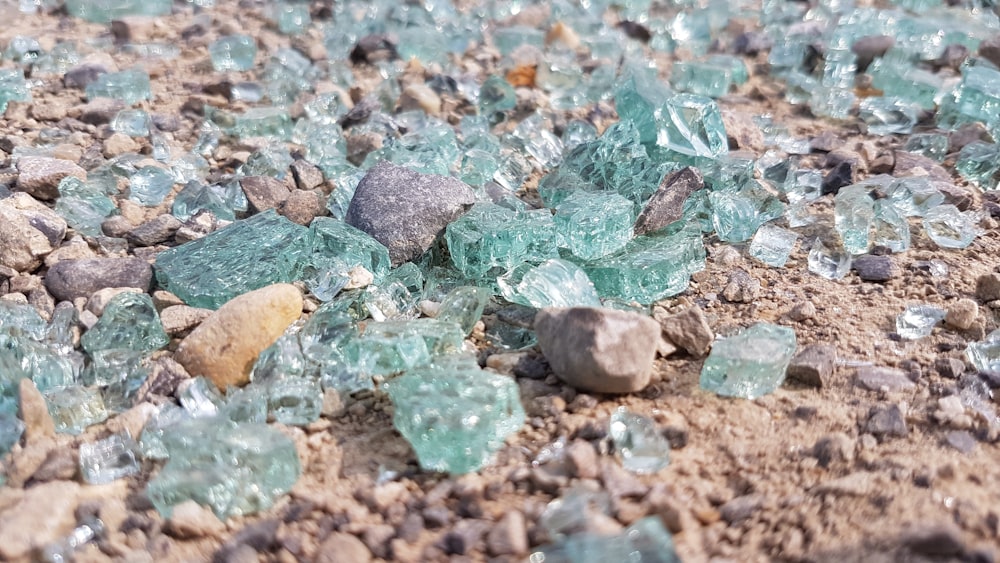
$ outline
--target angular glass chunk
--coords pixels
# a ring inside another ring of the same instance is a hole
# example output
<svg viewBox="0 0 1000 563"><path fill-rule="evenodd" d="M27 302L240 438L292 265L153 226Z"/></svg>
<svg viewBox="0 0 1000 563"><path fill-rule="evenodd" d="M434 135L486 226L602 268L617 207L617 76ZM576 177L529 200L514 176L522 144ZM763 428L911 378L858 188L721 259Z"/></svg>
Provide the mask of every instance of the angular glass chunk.
<svg viewBox="0 0 1000 563"><path fill-rule="evenodd" d="M106 484L127 476L139 473L141 469L138 456L139 446L127 433L111 435L107 438L91 443L80 444L79 461L81 475L86 483L95 485Z"/></svg>
<svg viewBox="0 0 1000 563"><path fill-rule="evenodd" d="M147 100L151 98L150 77L144 70L137 68L122 71L103 74L86 86L86 95L88 99L103 97L118 99L124 101L127 105L131 105L142 100Z"/></svg>
<svg viewBox="0 0 1000 563"><path fill-rule="evenodd" d="M520 429L526 417L520 402L518 386L512 378L483 371L472 357L452 356L425 367L413 369L399 377L386 381L384 387L394 405L394 425L413 447L422 469L458 474L475 471L489 463L493 454L502 447L505 439Z"/></svg>
<svg viewBox="0 0 1000 563"><path fill-rule="evenodd" d="M478 107L480 115L491 116L513 109L516 105L517 101L515 92L513 86L502 77L494 75L487 78L483 83L480 89L479 96Z"/></svg>
<svg viewBox="0 0 1000 563"><path fill-rule="evenodd" d="M558 165L561 161L563 153L563 142L550 131L551 127L545 124L545 120L539 113L535 113L520 122L511 134L511 138L529 155L533 158L546 170Z"/></svg>
<svg viewBox="0 0 1000 563"><path fill-rule="evenodd" d="M835 227L841 237L845 250L854 255L866 253L871 243L871 231L875 216L875 202L869 194L872 186L862 185L852 185L840 189L835 198Z"/></svg>
<svg viewBox="0 0 1000 563"><path fill-rule="evenodd" d="M298 278L311 249L310 231L269 210L216 231L202 238L165 251L157 255L154 269L160 286L181 298L187 305L216 309L235 296L275 283L293 281Z"/></svg>
<svg viewBox="0 0 1000 563"><path fill-rule="evenodd" d="M537 308L552 307L600 307L601 303L593 284L582 269L573 263L560 259L550 259L537 266L527 263L520 264L496 280L504 298L513 303Z"/></svg>
<svg viewBox="0 0 1000 563"><path fill-rule="evenodd" d="M368 286L363 294L362 301L372 319L379 322L389 319L403 319L417 316L416 308L423 292L424 280L422 273L418 267L410 261L401 265L387 275L379 284Z"/></svg>
<svg viewBox="0 0 1000 563"><path fill-rule="evenodd" d="M688 287L691 274L704 268L706 253L698 224L683 220L687 225L680 231L636 238L620 252L593 262L584 263L583 268L602 298L615 298L646 304L680 293Z"/></svg>
<svg viewBox="0 0 1000 563"><path fill-rule="evenodd" d="M833 119L848 119L856 97L852 89L822 85L818 85L812 91L809 101L809 106L813 114L822 117L827 117Z"/></svg>
<svg viewBox="0 0 1000 563"><path fill-rule="evenodd" d="M55 209L58 214L66 220L68 225L88 236L102 236L101 224L108 216L117 213L117 208L115 204L104 192L99 186L84 182L75 177L66 177L60 182L59 187L60 196L56 202Z"/></svg>
<svg viewBox="0 0 1000 563"><path fill-rule="evenodd" d="M559 247L568 249L574 256L586 260L593 260L616 252L625 247L632 238L635 219L635 205L628 199L615 193L595 192L581 190L569 194L557 207L553 218L559 237Z"/></svg>
<svg viewBox="0 0 1000 563"><path fill-rule="evenodd" d="M748 251L751 256L770 266L777 267L784 267L798 238L797 233L769 224L765 224L758 229L751 242Z"/></svg>
<svg viewBox="0 0 1000 563"><path fill-rule="evenodd" d="M895 253L903 252L909 248L911 239L909 225L905 216L887 199L875 200L874 209L872 243L877 246L883 246Z"/></svg>
<svg viewBox="0 0 1000 563"><path fill-rule="evenodd" d="M12 448L14 444L18 443L25 429L24 425L18 418L14 412L8 412L0 411L0 455L5 455ZM2 486L3 482L0 482L0 486Z"/></svg>
<svg viewBox="0 0 1000 563"><path fill-rule="evenodd" d="M541 260L556 256L556 229L549 210L516 211L490 203L476 203L467 213L447 226L445 236L452 263L457 269L469 278L476 279L487 277L492 272L505 271L524 261Z"/></svg>
<svg viewBox="0 0 1000 563"><path fill-rule="evenodd" d="M216 218L227 221L235 221L235 210L228 204L225 198L225 191L223 187L218 185L207 186L196 179L188 182L175 196L171 210L171 214L182 221L186 221L199 212L204 211L211 212Z"/></svg>
<svg viewBox="0 0 1000 563"><path fill-rule="evenodd" d="M680 91L712 98L717 98L726 95L734 83L733 70L732 65L719 64L712 61L676 61L672 67L670 81L672 87Z"/></svg>
<svg viewBox="0 0 1000 563"><path fill-rule="evenodd" d="M293 377L281 377L268 382L268 410L279 423L300 426L306 425L318 419L321 413L323 401L323 394L319 382L307 378Z"/></svg>
<svg viewBox="0 0 1000 563"><path fill-rule="evenodd" d="M466 335L471 333L475 325L481 318L485 307L491 295L490 291L484 288L468 286L460 286L450 291L440 303L436 319L458 324Z"/></svg>
<svg viewBox="0 0 1000 563"><path fill-rule="evenodd" d="M32 100L30 89L25 79L22 69L0 69L0 113L5 112L9 101L13 101L30 102Z"/></svg>
<svg viewBox="0 0 1000 563"><path fill-rule="evenodd" d="M110 348L90 352L91 362L84 371L82 375L82 382L86 385L106 386L122 382L131 378L144 381L150 372L142 365L145 353L125 348Z"/></svg>
<svg viewBox="0 0 1000 563"><path fill-rule="evenodd" d="M170 13L173 3L168 0L66 0L66 10L71 15L89 21L99 23L107 23L113 20L129 16L162 16Z"/></svg>
<svg viewBox="0 0 1000 563"><path fill-rule="evenodd" d="M26 337L13 337L0 333L0 407L5 401L5 395L13 398L17 396L17 386L19 379L31 378L41 391L71 385L77 383L82 365L82 359L75 353L61 353L46 343L37 342Z"/></svg>
<svg viewBox="0 0 1000 563"><path fill-rule="evenodd" d="M174 178L167 170L154 166L144 166L130 175L129 180L130 187L129 192L129 199L144 206L155 206L160 204L170 192L174 184Z"/></svg>
<svg viewBox="0 0 1000 563"><path fill-rule="evenodd" d="M783 203L764 189L751 184L739 191L713 191L707 194L712 213L711 219L714 229L720 240L727 242L742 242L751 238L761 225L781 217L785 208Z"/></svg>
<svg viewBox="0 0 1000 563"><path fill-rule="evenodd" d="M872 86L883 91L883 96L894 97L916 104L923 109L934 109L935 101L943 85L943 80L939 75L914 66L903 56L896 56L893 49L886 56L876 59L865 72L872 77Z"/></svg>
<svg viewBox="0 0 1000 563"><path fill-rule="evenodd" d="M717 339L713 344L712 349L702 368L700 379L701 387L718 395L751 399L774 392L785 380L785 371L796 350L796 339L794 331L790 328L766 323L757 323L732 336Z"/></svg>
<svg viewBox="0 0 1000 563"><path fill-rule="evenodd" d="M145 110L137 109L126 109L118 112L111 123L111 129L116 132L122 133L134 137L145 137L149 136L153 124L150 116Z"/></svg>
<svg viewBox="0 0 1000 563"><path fill-rule="evenodd" d="M202 418L215 416L224 405L225 400L214 384L204 377L200 376L182 382L176 391L176 395L183 409L193 418Z"/></svg>
<svg viewBox="0 0 1000 563"><path fill-rule="evenodd" d="M985 190L1000 190L1000 144L977 141L964 146L959 153L955 168L961 176L973 184Z"/></svg>
<svg viewBox="0 0 1000 563"><path fill-rule="evenodd" d="M140 352L149 352L166 346L170 340L164 330L150 296L144 293L125 292L117 295L109 302L98 322L81 337L81 345L88 353L103 350L123 348Z"/></svg>
<svg viewBox="0 0 1000 563"><path fill-rule="evenodd" d="M944 96L936 115L938 127L948 130L955 129L964 123L983 122L997 137L996 132L1000 130L1000 90L997 86L1000 82L1000 70L981 64L963 65L961 83L948 95Z"/></svg>
<svg viewBox="0 0 1000 563"><path fill-rule="evenodd" d="M205 117L220 128L224 133L241 138L254 137L265 137L280 140L287 140L291 138L294 125L290 116L285 108L277 107L259 107L251 108L239 115L206 106L205 111Z"/></svg>
<svg viewBox="0 0 1000 563"><path fill-rule="evenodd" d="M916 340L930 335L934 327L946 317L945 309L929 305L919 304L907 306L896 318L896 331L901 338L908 340Z"/></svg>
<svg viewBox="0 0 1000 563"><path fill-rule="evenodd" d="M599 535L587 532L575 534L559 542L541 547L532 553L529 560L548 563L599 563L611 561L627 561L631 563L680 563L681 559L677 555L671 535L664 526L659 516L649 516L638 521L618 534L610 535Z"/></svg>
<svg viewBox="0 0 1000 563"><path fill-rule="evenodd" d="M357 266L363 267L373 274L376 283L381 282L389 272L391 264L387 248L369 235L341 221L326 217L317 217L311 224L309 230L311 234L312 247L306 268L307 275L315 276L315 274L333 269L341 269L346 266L348 270Z"/></svg>
<svg viewBox="0 0 1000 563"><path fill-rule="evenodd" d="M993 371L1000 370L1000 330L995 330L989 333L983 341L969 343L966 350L966 356L976 369L983 371Z"/></svg>
<svg viewBox="0 0 1000 563"><path fill-rule="evenodd" d="M96 388L77 386L67 386L49 390L43 392L49 412L53 419L56 431L61 433L80 434L89 426L106 420L108 416L101 394Z"/></svg>
<svg viewBox="0 0 1000 563"><path fill-rule="evenodd" d="M667 466L669 462L670 445L668 440L661 434L654 421L650 418L627 411L624 407L619 407L611 416L609 431L609 436L613 442L615 450L621 458L623 466L630 471L640 474L653 474Z"/></svg>
<svg viewBox="0 0 1000 563"><path fill-rule="evenodd" d="M886 199L901 213L908 217L916 216L921 217L930 209L939 205L944 202L944 196L935 186L933 181L926 177L915 176L896 179L885 188Z"/></svg>
<svg viewBox="0 0 1000 563"><path fill-rule="evenodd" d="M952 248L959 249L967 247L975 238L981 234L981 230L978 226L979 220L979 214L973 211L961 212L956 206L949 204L943 204L931 209L924 215L923 222L924 229L929 238L942 248Z"/></svg>
<svg viewBox="0 0 1000 563"><path fill-rule="evenodd" d="M464 337L461 327L455 323L436 319L416 319L405 321L391 321L367 324L363 334L348 341L341 347L345 362L352 371L368 375L389 375L426 365L434 358L461 350Z"/></svg>
<svg viewBox="0 0 1000 563"><path fill-rule="evenodd" d="M238 423L256 423L263 424L267 422L268 408L268 391L265 385L248 385L241 388L230 388L227 392L225 405L219 410L219 414L230 421Z"/></svg>
<svg viewBox="0 0 1000 563"><path fill-rule="evenodd" d="M909 136L903 146L903 150L925 156L939 162L943 161L948 152L949 142L947 135L932 133L917 133Z"/></svg>
<svg viewBox="0 0 1000 563"><path fill-rule="evenodd" d="M235 71L245 71L253 68L257 50L255 39L248 35L238 34L222 37L211 43L208 48L213 68L216 72Z"/></svg>
<svg viewBox="0 0 1000 563"><path fill-rule="evenodd" d="M686 93L666 94L662 92L650 91L644 87L637 88L635 80L630 78L616 93L616 108L622 120L633 122L639 131L642 143L654 143L658 146L688 156L715 158L728 152L728 144L718 105L710 98Z"/></svg>
<svg viewBox="0 0 1000 563"><path fill-rule="evenodd" d="M869 134L882 136L892 134L909 134L918 120L918 107L911 103L897 98L883 97L869 97L862 100L859 107L859 116L867 125Z"/></svg>
<svg viewBox="0 0 1000 563"><path fill-rule="evenodd" d="M214 417L189 420L175 424L165 436L164 444L169 460L149 483L146 493L159 513L168 519L176 505L188 500L193 500L212 509L219 518L224 520L232 516L248 515L269 508L276 499L290 490L302 471L294 443L280 431L263 424L235 424L223 419Z"/></svg>
<svg viewBox="0 0 1000 563"><path fill-rule="evenodd" d="M14 337L25 337L37 341L44 341L47 331L47 323L39 314L37 309L32 304L10 301L0 301L0 334L5 334Z"/></svg>

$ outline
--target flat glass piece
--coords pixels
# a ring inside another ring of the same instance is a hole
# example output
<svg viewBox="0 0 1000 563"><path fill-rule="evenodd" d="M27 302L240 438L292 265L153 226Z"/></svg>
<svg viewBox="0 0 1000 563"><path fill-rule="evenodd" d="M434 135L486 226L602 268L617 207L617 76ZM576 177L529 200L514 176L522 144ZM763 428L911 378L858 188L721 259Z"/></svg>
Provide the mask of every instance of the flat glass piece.
<svg viewBox="0 0 1000 563"><path fill-rule="evenodd" d="M962 67L962 82L949 94L944 97L936 115L938 127L951 131L966 123L981 122L995 134L1000 128L1000 90L997 86L1000 82L1000 70L981 64L972 64Z"/></svg>
<svg viewBox="0 0 1000 563"><path fill-rule="evenodd" d="M151 118L145 110L137 109L126 109L118 112L110 124L113 131L125 134L131 137L148 137L153 126Z"/></svg>
<svg viewBox="0 0 1000 563"><path fill-rule="evenodd" d="M945 318L946 310L935 306L919 304L907 306L896 318L896 331L902 339L915 340L931 335L933 328Z"/></svg>
<svg viewBox="0 0 1000 563"><path fill-rule="evenodd" d="M501 273L524 261L541 260L556 256L556 229L549 210L526 211L520 212L490 203L476 203L467 213L446 227L445 238L454 267L468 277L474 279L486 278L493 272Z"/></svg>
<svg viewBox="0 0 1000 563"><path fill-rule="evenodd" d="M170 340L164 330L150 296L144 293L125 292L117 295L109 302L98 322L81 337L81 345L88 353L103 350L124 348L141 352L149 352L166 346Z"/></svg>
<svg viewBox="0 0 1000 563"><path fill-rule="evenodd" d="M718 98L727 94L734 83L733 66L720 64L710 61L676 61L672 67L670 81L672 87L680 91L712 98Z"/></svg>
<svg viewBox="0 0 1000 563"><path fill-rule="evenodd" d="M417 304L423 294L424 280L423 275L419 268L411 262L407 262L392 270L380 283L367 287L361 300L373 320L380 322L390 319L400 319L413 318L417 316Z"/></svg>
<svg viewBox="0 0 1000 563"><path fill-rule="evenodd" d="M472 358L457 356L436 361L433 365L410 370L402 376L387 381L384 386L394 406L394 425L413 447L422 469L458 474L475 471L488 464L494 453L502 447L505 439L520 429L525 419L516 382L511 378L483 371Z"/></svg>
<svg viewBox="0 0 1000 563"><path fill-rule="evenodd" d="M150 77L144 70L136 68L117 72L112 72L101 75L86 87L86 97L91 100L98 97L103 97L119 99L130 105L143 100L148 100L151 96Z"/></svg>
<svg viewBox="0 0 1000 563"><path fill-rule="evenodd" d="M931 209L924 215L923 222L924 231L938 247L958 249L965 248L983 231L978 227L979 216L976 212L970 211L962 212L956 206L949 204L943 204Z"/></svg>
<svg viewBox="0 0 1000 563"><path fill-rule="evenodd" d="M199 376L183 382L175 394L184 410L193 418L202 418L215 416L224 405L225 400L213 383L204 377Z"/></svg>
<svg viewBox="0 0 1000 563"><path fill-rule="evenodd" d="M24 425L13 412L4 412L0 411L0 455L5 455L20 439L25 429ZM0 486L2 486L3 482L0 482Z"/></svg>
<svg viewBox="0 0 1000 563"><path fill-rule="evenodd" d="M323 396L319 381L296 377L282 377L270 381L268 385L268 410L274 417L277 422L288 425L304 426L318 419L322 411Z"/></svg>
<svg viewBox="0 0 1000 563"><path fill-rule="evenodd" d="M808 256L808 267L809 271L824 278L834 280L844 278L850 270L851 262L851 254L845 251L832 250L826 247L818 238L813 244Z"/></svg>
<svg viewBox="0 0 1000 563"><path fill-rule="evenodd" d="M630 471L640 474L653 474L667 466L669 462L670 445L668 440L663 436L652 419L627 411L624 407L620 407L611 415L609 435L614 445L615 450L621 459L623 467Z"/></svg>
<svg viewBox="0 0 1000 563"><path fill-rule="evenodd" d="M994 330L986 336L984 340L968 344L966 351L966 356L976 369L983 371L993 371L1000 370L1000 330Z"/></svg>
<svg viewBox="0 0 1000 563"><path fill-rule="evenodd" d="M128 433L111 435L107 438L91 443L84 443L80 445L79 461L81 475L86 483L94 485L106 484L127 476L139 473L141 469L138 454L138 445Z"/></svg>
<svg viewBox="0 0 1000 563"><path fill-rule="evenodd" d="M78 435L89 426L106 420L108 416L102 396L96 388L77 386L66 386L42 392L55 425L56 432Z"/></svg>
<svg viewBox="0 0 1000 563"><path fill-rule="evenodd" d="M785 380L785 371L796 350L796 339L794 331L790 328L766 323L757 323L732 336L717 339L713 344L712 349L702 368L700 382L702 389L724 396L752 399L774 392Z"/></svg>
<svg viewBox="0 0 1000 563"><path fill-rule="evenodd" d="M895 253L899 253L909 249L911 237L909 225L905 215L894 206L891 200L883 199L875 201L874 210L872 241L874 245L888 248Z"/></svg>
<svg viewBox="0 0 1000 563"><path fill-rule="evenodd" d="M628 199L615 193L595 192L581 190L569 194L557 207L553 217L559 236L559 247L568 249L574 256L586 260L594 260L618 251L625 247L632 238L635 219L635 205Z"/></svg>
<svg viewBox="0 0 1000 563"><path fill-rule="evenodd" d="M835 197L835 227L841 237L845 250L854 255L866 253L871 243L871 232L875 216L875 202L869 194L871 186L858 184L841 188Z"/></svg>
<svg viewBox="0 0 1000 563"><path fill-rule="evenodd" d="M767 223L758 229L752 240L748 251L751 256L770 266L777 267L784 267L798 238L796 233Z"/></svg>
<svg viewBox="0 0 1000 563"><path fill-rule="evenodd" d="M154 268L159 284L191 306L215 309L236 296L274 283L294 281L299 276L310 249L310 231L269 210L216 231L202 238L162 252L157 256Z"/></svg>
<svg viewBox="0 0 1000 563"><path fill-rule="evenodd" d="M171 173L165 169L154 166L145 166L135 171L129 178L129 199L144 206L156 206L163 202L174 186L174 179Z"/></svg>
<svg viewBox="0 0 1000 563"><path fill-rule="evenodd" d="M369 235L342 221L326 217L317 217L311 224L309 230L312 243L311 252L305 267L307 277L333 269L353 268L359 266L372 273L376 283L380 283L390 272L391 262L387 248Z"/></svg>
<svg viewBox="0 0 1000 563"><path fill-rule="evenodd" d="M582 269L573 263L560 259L550 259L537 266L523 262L496 280L504 298L513 303L537 308L552 307L600 307L601 303L593 284Z"/></svg>
<svg viewBox="0 0 1000 563"><path fill-rule="evenodd" d="M751 185L739 191L713 191L707 194L712 213L711 222L717 235L723 242L742 242L750 239L760 226L783 215L785 208L782 202L762 188Z"/></svg>
<svg viewBox="0 0 1000 563"><path fill-rule="evenodd" d="M403 321L391 321L367 324L363 333L359 336L348 340L342 347L345 362L351 371L368 375L389 375L410 370L430 363L435 357L454 353L461 350L465 334L457 323L434 319L416 319Z"/></svg>
<svg viewBox="0 0 1000 563"><path fill-rule="evenodd" d="M89 21L99 23L106 23L129 16L160 16L170 14L173 3L169 0L66 0L66 11L71 15Z"/></svg>
<svg viewBox="0 0 1000 563"><path fill-rule="evenodd" d="M257 50L255 40L250 35L237 34L219 38L208 46L209 53L214 70L218 72L233 71L245 71L253 68Z"/></svg>
<svg viewBox="0 0 1000 563"><path fill-rule="evenodd" d="M892 134L910 134L918 119L918 107L911 103L897 98L881 97L869 97L862 100L859 106L859 116L867 125L869 134L882 136Z"/></svg>
<svg viewBox="0 0 1000 563"><path fill-rule="evenodd" d="M928 210L939 205L944 202L944 196L935 186L935 182L926 177L915 176L896 179L885 188L886 199L890 202L894 208L907 217L922 217Z"/></svg>
<svg viewBox="0 0 1000 563"><path fill-rule="evenodd" d="M116 205L104 192L99 186L84 182L75 177L67 177L60 181L58 189L60 196L56 202L55 211L66 220L67 224L83 234L90 236L102 236L101 224L107 217L118 212Z"/></svg>
<svg viewBox="0 0 1000 563"><path fill-rule="evenodd" d="M468 286L455 287L449 292L440 303L436 319L448 322L457 323L466 335L471 333L475 325L481 318L485 307L491 295L490 291L484 288Z"/></svg>
<svg viewBox="0 0 1000 563"><path fill-rule="evenodd" d="M954 169L964 178L971 183L985 190L1000 190L1000 144L977 141L964 146L959 153Z"/></svg>

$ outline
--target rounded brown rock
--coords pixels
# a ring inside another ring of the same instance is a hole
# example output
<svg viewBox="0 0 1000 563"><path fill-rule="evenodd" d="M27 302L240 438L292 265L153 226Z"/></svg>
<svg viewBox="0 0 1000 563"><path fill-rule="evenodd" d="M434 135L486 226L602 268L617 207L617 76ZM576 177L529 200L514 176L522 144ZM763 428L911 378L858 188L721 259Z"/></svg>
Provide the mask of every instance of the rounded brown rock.
<svg viewBox="0 0 1000 563"><path fill-rule="evenodd" d="M181 342L174 357L192 376L204 376L209 379L222 391L231 386L240 386L248 383L251 370L259 354L278 339L289 325L300 317L303 301L300 291L290 284L274 284L239 296L226 303L204 321Z"/></svg>

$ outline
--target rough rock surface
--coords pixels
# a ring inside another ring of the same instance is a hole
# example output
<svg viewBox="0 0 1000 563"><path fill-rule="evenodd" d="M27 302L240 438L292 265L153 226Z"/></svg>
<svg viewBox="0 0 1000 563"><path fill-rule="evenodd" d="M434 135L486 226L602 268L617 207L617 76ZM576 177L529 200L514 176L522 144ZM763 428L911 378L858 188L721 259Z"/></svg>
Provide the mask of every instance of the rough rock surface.
<svg viewBox="0 0 1000 563"><path fill-rule="evenodd" d="M431 246L438 235L447 225L465 212L476 200L474 192L465 184L457 179L429 174L423 174L386 162L382 162L369 170L358 186L345 217L347 223L367 233L387 247L394 265L417 258Z"/></svg>
<svg viewBox="0 0 1000 563"><path fill-rule="evenodd" d="M148 262L138 257L117 258L74 259L61 261L49 268L45 281L46 287L53 296L61 300L71 300L81 297L88 297L96 291L106 288L134 287L144 291L149 290L152 279L152 269Z"/></svg>
<svg viewBox="0 0 1000 563"><path fill-rule="evenodd" d="M86 180L86 171L75 163L65 160L55 158L35 156L27 156L19 159L17 165L19 174L15 186L17 190L25 192L39 199L46 200L53 200L59 197L58 185L63 178L70 176Z"/></svg>

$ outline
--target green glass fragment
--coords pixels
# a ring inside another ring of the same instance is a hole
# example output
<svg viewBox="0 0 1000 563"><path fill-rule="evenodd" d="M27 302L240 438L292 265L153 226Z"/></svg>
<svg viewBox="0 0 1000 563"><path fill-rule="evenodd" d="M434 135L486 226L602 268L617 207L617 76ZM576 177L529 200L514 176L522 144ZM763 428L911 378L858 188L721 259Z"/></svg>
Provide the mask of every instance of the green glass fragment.
<svg viewBox="0 0 1000 563"><path fill-rule="evenodd" d="M216 231L202 238L157 254L154 270L160 286L175 294L190 306L215 309L236 296L274 283L294 281L298 278L312 247L310 231L269 210ZM322 242L317 242L319 249L313 252L323 255Z"/></svg>
<svg viewBox="0 0 1000 563"><path fill-rule="evenodd" d="M557 207L553 217L559 237L559 246L568 250L576 257L586 260L594 260L621 250L632 238L635 219L635 205L625 197L614 193L594 192L579 190L568 195Z"/></svg>
<svg viewBox="0 0 1000 563"><path fill-rule="evenodd" d="M877 246L885 247L896 253L902 252L909 249L911 239L909 225L905 216L893 204L891 200L884 199L875 201L874 207L872 243Z"/></svg>
<svg viewBox="0 0 1000 563"><path fill-rule="evenodd" d="M163 202L174 186L174 177L166 170L156 166L143 166L129 176L129 199L144 206L156 206Z"/></svg>
<svg viewBox="0 0 1000 563"><path fill-rule="evenodd" d="M401 376L388 381L383 385L394 405L394 425L413 447L422 469L458 474L475 471L488 464L494 453L502 447L505 439L520 429L526 417L520 402L518 387L512 378L483 371L471 357L455 356L421 368L413 369Z"/></svg>
<svg viewBox="0 0 1000 563"><path fill-rule="evenodd" d="M483 83L480 89L479 96L478 108L481 115L493 117L494 114L505 112L512 109L516 106L516 94L513 87L503 77L497 76L490 76Z"/></svg>
<svg viewBox="0 0 1000 563"><path fill-rule="evenodd" d="M573 263L560 259L550 259L536 266L528 263L520 264L496 280L504 298L513 303L537 308L552 307L600 307L601 303L593 284L582 269Z"/></svg>
<svg viewBox="0 0 1000 563"><path fill-rule="evenodd" d="M672 67L670 81L672 87L680 91L712 98L717 98L726 95L734 83L732 66L719 64L709 61L676 61Z"/></svg>
<svg viewBox="0 0 1000 563"><path fill-rule="evenodd" d="M468 286L461 286L453 289L444 297L439 306L436 319L443 321L457 323L466 335L471 333L475 325L481 318L485 307L491 295L490 291L484 288Z"/></svg>
<svg viewBox="0 0 1000 563"><path fill-rule="evenodd" d="M104 97L122 100L129 106L143 100L148 100L151 96L150 77L144 70L136 68L117 72L103 74L86 86L86 97L91 100L98 97Z"/></svg>
<svg viewBox="0 0 1000 563"><path fill-rule="evenodd" d="M168 0L66 0L66 11L71 15L89 21L99 23L106 23L129 16L162 16L170 13L173 3Z"/></svg>
<svg viewBox="0 0 1000 563"><path fill-rule="evenodd" d="M148 352L164 347L170 341L163 328L150 296L144 293L125 292L117 295L108 303L99 321L81 337L81 346L89 353L103 350L123 348L140 352Z"/></svg>
<svg viewBox="0 0 1000 563"><path fill-rule="evenodd" d="M125 134L131 137L148 137L153 126L151 118L145 110L137 109L124 109L117 113L110 124L113 131Z"/></svg>
<svg viewBox="0 0 1000 563"><path fill-rule="evenodd" d="M379 283L366 288L362 301L372 319L379 322L389 319L415 318L417 304L423 293L424 280L423 275L419 268L411 262L406 262L391 272Z"/></svg>
<svg viewBox="0 0 1000 563"><path fill-rule="evenodd" d="M751 256L772 267L783 267L796 243L798 235L792 231L770 224L765 224L758 229L751 242L748 251Z"/></svg>
<svg viewBox="0 0 1000 563"><path fill-rule="evenodd" d="M760 226L767 222L781 217L786 207L774 196L759 186L752 184L739 191L734 192L724 191L714 191L707 194L712 214L711 218L714 229L720 240L727 242L742 242L750 239Z"/></svg>
<svg viewBox="0 0 1000 563"><path fill-rule="evenodd" d="M933 109L936 103L936 99L943 86L941 77L931 72L915 67L903 57L894 55L894 51L890 51L886 56L875 60L866 71L872 78L872 86L883 91L884 96L898 98L916 104L923 109Z"/></svg>
<svg viewBox="0 0 1000 563"><path fill-rule="evenodd" d="M935 182L926 177L914 176L895 179L885 188L886 198L899 212L908 217L916 216L921 217L930 209L944 202L944 195L934 186Z"/></svg>
<svg viewBox="0 0 1000 563"><path fill-rule="evenodd" d="M243 71L253 69L257 49L255 40L250 35L237 34L219 38L208 46L209 53L214 70L218 72L233 71Z"/></svg>
<svg viewBox="0 0 1000 563"><path fill-rule="evenodd" d="M439 356L451 354L461 350L465 334L457 323L438 319L415 319L411 320L376 322L368 323L360 335L349 339L342 347L345 362L355 371L369 375L388 375L426 365Z"/></svg>
<svg viewBox="0 0 1000 563"><path fill-rule="evenodd" d="M206 106L205 111L205 117L220 128L222 132L241 138L256 137L265 137L280 140L287 140L291 138L293 131L293 122L286 109L279 107L259 107L249 109L239 115L226 111Z"/></svg>
<svg viewBox="0 0 1000 563"><path fill-rule="evenodd" d="M903 146L903 150L925 156L939 162L943 161L948 152L949 146L949 141L947 135L932 133L917 133L909 136Z"/></svg>
<svg viewBox="0 0 1000 563"><path fill-rule="evenodd" d="M859 116L867 126L869 134L882 136L892 134L909 134L918 120L918 107L911 103L897 98L881 97L869 97L862 100L859 106Z"/></svg>
<svg viewBox="0 0 1000 563"><path fill-rule="evenodd" d="M76 385L56 388L43 392L49 413L54 421L56 432L76 435L81 433L89 426L104 421L108 416L102 396L96 388L77 386Z"/></svg>
<svg viewBox="0 0 1000 563"><path fill-rule="evenodd" d="M975 141L962 148L955 164L955 169L960 175L971 183L985 190L1000 190L1000 144Z"/></svg>
<svg viewBox="0 0 1000 563"><path fill-rule="evenodd" d="M654 474L669 464L670 443L661 433L652 419L631 412L620 406L610 417L609 435L624 467L630 471L640 474Z"/></svg>
<svg viewBox="0 0 1000 563"><path fill-rule="evenodd" d="M871 243L871 231L875 216L874 201L869 194L871 187L866 185L852 185L840 189L835 198L835 228L839 232L845 250L854 255L866 253Z"/></svg>
<svg viewBox="0 0 1000 563"><path fill-rule="evenodd" d="M548 210L516 211L490 203L476 203L467 213L447 226L445 236L452 263L457 269L469 278L476 279L487 277L493 272L501 273L524 261L541 260L556 256L556 233L551 214Z"/></svg>
<svg viewBox="0 0 1000 563"><path fill-rule="evenodd" d="M794 331L790 328L766 323L757 323L733 336L717 339L713 344L712 349L702 368L699 385L704 389L723 396L752 399L774 392L785 379L785 371L796 349L796 339Z"/></svg>
<svg viewBox="0 0 1000 563"><path fill-rule="evenodd" d="M94 485L106 484L127 476L139 473L141 469L139 464L138 445L127 432L120 434L114 434L104 439L91 443L80 444L79 460L80 472L84 482Z"/></svg>
<svg viewBox="0 0 1000 563"><path fill-rule="evenodd" d="M814 242L808 256L807 268L811 272L827 279L842 279L849 272L851 264L851 254L845 251L840 251L828 249L818 238Z"/></svg>
<svg viewBox="0 0 1000 563"><path fill-rule="evenodd" d="M949 204L943 204L929 210L923 217L923 226L926 233L931 240L940 247L958 249L965 248L970 245L975 238L982 233L978 225L980 216L974 211L961 212L956 206Z"/></svg>
<svg viewBox="0 0 1000 563"><path fill-rule="evenodd" d="M319 382L308 378L292 377L281 377L268 382L268 411L279 422L287 425L304 426L318 419L322 409L322 392Z"/></svg>
<svg viewBox="0 0 1000 563"><path fill-rule="evenodd" d="M671 535L664 526L659 516L649 516L638 521L618 534L610 535L601 535L585 532L572 535L562 541L541 547L531 554L529 561L551 563L600 563L610 561L628 561L632 563L680 563L681 559L677 555Z"/></svg>
<svg viewBox="0 0 1000 563"><path fill-rule="evenodd" d="M25 429L24 425L13 412L0 412L0 456L5 455L20 439ZM0 480L0 487L4 483Z"/></svg>
<svg viewBox="0 0 1000 563"><path fill-rule="evenodd" d="M30 102L32 99L30 89L25 79L22 69L0 69L0 113L5 112L9 101Z"/></svg>
<svg viewBox="0 0 1000 563"><path fill-rule="evenodd" d="M936 115L938 128L953 130L966 123L981 122L997 137L1000 130L1000 70L981 64L972 64L964 67L962 71L962 80L949 95L944 96Z"/></svg>
<svg viewBox="0 0 1000 563"><path fill-rule="evenodd" d="M982 371L993 371L1000 370L1000 330L994 330L985 337L982 341L969 343L966 350L966 356L976 369Z"/></svg>
<svg viewBox="0 0 1000 563"><path fill-rule="evenodd" d="M348 270L360 266L373 274L376 283L380 283L389 273L391 262L387 248L369 235L341 221L325 217L317 217L310 225L311 250L305 272L307 280L322 280L320 274L331 271L342 271L345 266ZM307 285L313 288L314 282L307 281Z"/></svg>

